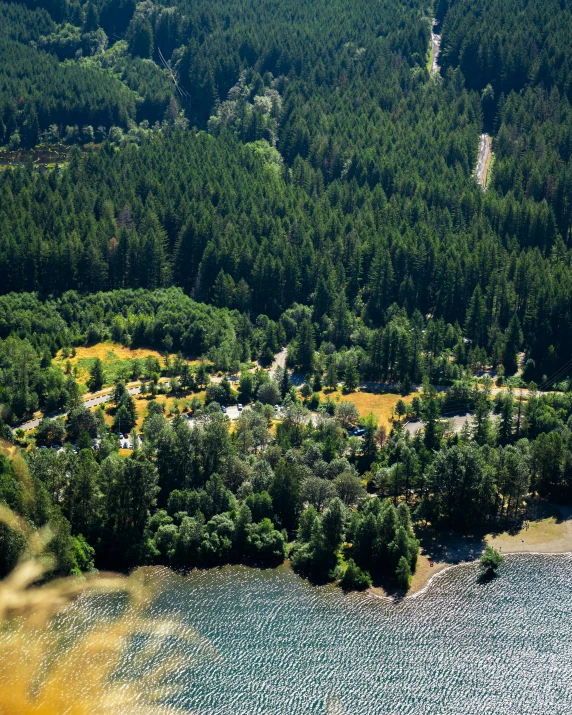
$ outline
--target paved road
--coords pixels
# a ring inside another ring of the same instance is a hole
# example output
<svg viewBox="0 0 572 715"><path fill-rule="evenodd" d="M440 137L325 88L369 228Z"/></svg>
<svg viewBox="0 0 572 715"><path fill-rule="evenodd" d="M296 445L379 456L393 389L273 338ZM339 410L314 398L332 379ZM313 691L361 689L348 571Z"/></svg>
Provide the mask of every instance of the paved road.
<svg viewBox="0 0 572 715"><path fill-rule="evenodd" d="M84 405L89 408L96 407L111 400L113 391L110 389L88 394L83 397ZM21 429L26 432L37 428L41 421L44 415L37 414L34 418L23 423L15 425L13 429L14 433L17 429ZM271 377L274 377L277 366L285 368L287 353L287 348L283 348L280 352L275 355L275 358L269 372ZM128 391L132 396L140 393L140 384L138 383L128 383L127 387ZM237 419L239 414L237 406L230 406L227 411L231 420ZM45 416L52 418L64 417L68 414L64 409L56 412L50 413ZM210 378L210 382L215 384L220 383L223 378L216 376ZM231 382L240 380L238 376L229 376ZM169 387L170 383L166 380L161 380L162 385ZM304 381L302 376L300 384Z"/></svg>
<svg viewBox="0 0 572 715"><path fill-rule="evenodd" d="M286 364L287 353L287 349L285 346L280 352L275 355L275 358L269 371L271 379L275 378L276 372L278 367L285 368Z"/></svg>
<svg viewBox="0 0 572 715"><path fill-rule="evenodd" d="M431 74L435 74L439 73L440 69L438 62L440 51L441 36L433 32L433 28L438 25L438 21L435 19L433 19L432 24L431 36L432 52L432 59Z"/></svg>
<svg viewBox="0 0 572 715"><path fill-rule="evenodd" d="M108 391L88 394L83 398L85 406L89 408L98 406L112 399L112 390ZM14 433L18 429L22 429L26 432L34 429L38 427L43 416L38 416L31 420L17 425L13 429ZM126 388L131 395L135 395L140 393L140 385L132 383ZM46 416L52 418L64 417L68 414L66 410L62 410L46 414ZM169 383L162 383L167 385Z"/></svg>
<svg viewBox="0 0 572 715"><path fill-rule="evenodd" d="M393 382L385 382L363 381L359 383L359 389L363 391L371 391L392 392L396 393L397 387L397 383ZM421 391L422 387L421 385L411 385L411 392ZM339 381L338 386L343 388L343 383Z"/></svg>
<svg viewBox="0 0 572 715"><path fill-rule="evenodd" d="M269 371L269 375L271 379L275 379L278 366L284 369L286 366L287 348L283 348L280 352L276 354L275 358ZM290 375L290 382L297 387L301 387L305 381L305 377L300 373L292 372Z"/></svg>
<svg viewBox="0 0 572 715"><path fill-rule="evenodd" d="M84 396L84 403L86 407L91 408L112 400L112 387L95 393L90 393ZM395 384L378 382L361 382L359 386L361 390L376 391L390 391L395 388ZM269 371L270 376L274 379L278 365L283 368L286 366L287 348L283 348L276 356ZM14 426L13 430L22 429L26 432L38 427L43 416L36 412L36 416L32 419ZM140 393L140 382L131 382L126 385L129 394L135 395ZM290 380L299 388L304 382L304 376L298 373L293 373ZM231 420L236 420L239 415L238 408L234 406L229 406L227 412ZM64 409L45 415L51 418L65 417L68 413ZM220 383L223 377L210 377L211 383ZM515 391L515 396L520 393L524 396L528 396L528 389ZM170 387L170 382L166 379L162 379L161 384L166 387ZM491 392L493 395L504 390L494 387ZM437 391L447 391L447 387L436 386ZM420 390L422 386L412 386L412 391ZM231 375L230 380L235 381L240 378ZM416 424L412 421L411 425Z"/></svg>
<svg viewBox="0 0 572 715"><path fill-rule="evenodd" d="M360 390L373 392L377 391L386 392L392 392L396 395L396 383L361 382L359 385ZM528 388L513 388L513 392L515 399L521 394L524 398L530 394ZM507 392L508 388L504 387L495 387L491 389L491 396L501 393ZM436 385L434 387L437 392L447 392L451 386ZM422 385L411 385L411 392L422 392ZM537 390L537 395L545 395L550 393ZM343 383L339 382L338 386L343 388Z"/></svg>
<svg viewBox="0 0 572 715"><path fill-rule="evenodd" d="M483 189L486 190L487 168L491 151L491 143L492 145L491 137L487 134L481 134L480 139L478 157L475 173L477 180Z"/></svg>

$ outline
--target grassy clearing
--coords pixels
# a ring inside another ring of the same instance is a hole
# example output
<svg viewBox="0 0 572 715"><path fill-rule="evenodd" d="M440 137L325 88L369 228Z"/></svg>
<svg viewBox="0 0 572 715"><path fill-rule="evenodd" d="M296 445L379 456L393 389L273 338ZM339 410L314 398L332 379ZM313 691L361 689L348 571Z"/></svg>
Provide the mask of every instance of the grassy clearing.
<svg viewBox="0 0 572 715"><path fill-rule="evenodd" d="M523 531L515 537L521 536L525 536L530 543L537 543L556 538L560 538L565 527L564 521L559 523L555 517L552 517L535 522L530 522L530 525L529 529Z"/></svg>
<svg viewBox="0 0 572 715"><path fill-rule="evenodd" d="M122 345L109 342L105 342L87 347L76 347L76 355L65 358L60 350L52 363L64 371L68 360L73 369L77 370L76 378L80 384L85 385L89 378L89 371L97 357L103 362L106 385L111 383L124 373L129 372L134 359L143 360L149 356L160 359L162 365L164 361L159 351L138 349L132 350Z"/></svg>
<svg viewBox="0 0 572 715"><path fill-rule="evenodd" d="M362 418L371 413L375 415L378 420L379 425L384 425L389 429L391 426L390 419L392 410L400 399L407 403L411 402L413 395L403 397L398 394L386 393L364 392L359 391L344 394L340 388L336 391L324 390L321 394L322 400L326 400L328 397L336 402L341 401L346 401L353 402L356 406Z"/></svg>
<svg viewBox="0 0 572 715"><path fill-rule="evenodd" d="M104 342L88 347L76 347L76 356L65 358L60 350L52 362L64 372L68 360L73 368L77 369L76 377L79 383L85 386L89 377L89 371L97 357L101 360L104 366L105 382L106 386L112 384L116 379L127 376L126 380L131 379L130 375L134 360L144 361L148 356L159 359L161 366L164 366L164 356L156 350L144 349L131 349L119 344L108 342ZM200 361L187 361L193 365Z"/></svg>
<svg viewBox="0 0 572 715"><path fill-rule="evenodd" d="M563 519L558 519L554 516L529 522L529 529L521 528L518 533L504 533L486 536L487 542L503 552L520 551L537 551L563 552L572 550L572 521L568 512Z"/></svg>

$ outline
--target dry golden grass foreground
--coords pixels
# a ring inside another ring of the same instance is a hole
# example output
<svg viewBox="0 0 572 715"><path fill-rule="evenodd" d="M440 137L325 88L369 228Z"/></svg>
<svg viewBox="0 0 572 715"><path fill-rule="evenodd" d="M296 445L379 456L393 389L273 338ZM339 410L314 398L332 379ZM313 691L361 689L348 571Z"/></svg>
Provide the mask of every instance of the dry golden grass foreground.
<svg viewBox="0 0 572 715"><path fill-rule="evenodd" d="M182 667L183 655L175 657L162 655L162 646L173 637L189 642L199 637L188 626L148 617L148 610L157 593L156 569L140 569L129 577L107 576L62 579L38 586L38 580L54 566L44 551L49 532L32 532L18 517L4 507L0 509L0 521L25 533L29 544L28 553L11 574L0 582L0 715L146 715L168 715L179 711L164 704L177 691L169 684L170 674ZM73 601L90 597L90 593L120 595L121 603L114 616L93 618L89 609L74 606ZM120 666L129 652L129 672L143 676L123 676ZM131 646L135 637L145 645L134 650ZM74 609L73 618L65 618L70 608Z"/></svg>

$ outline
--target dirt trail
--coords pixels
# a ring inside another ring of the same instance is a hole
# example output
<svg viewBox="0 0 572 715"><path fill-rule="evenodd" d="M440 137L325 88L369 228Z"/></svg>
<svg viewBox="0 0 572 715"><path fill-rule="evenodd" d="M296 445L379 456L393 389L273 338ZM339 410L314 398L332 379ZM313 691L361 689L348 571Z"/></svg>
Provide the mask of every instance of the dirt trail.
<svg viewBox="0 0 572 715"><path fill-rule="evenodd" d="M475 175L483 190L486 191L487 178L490 166L492 141L491 137L487 134L482 134L480 137L477 165L475 171Z"/></svg>

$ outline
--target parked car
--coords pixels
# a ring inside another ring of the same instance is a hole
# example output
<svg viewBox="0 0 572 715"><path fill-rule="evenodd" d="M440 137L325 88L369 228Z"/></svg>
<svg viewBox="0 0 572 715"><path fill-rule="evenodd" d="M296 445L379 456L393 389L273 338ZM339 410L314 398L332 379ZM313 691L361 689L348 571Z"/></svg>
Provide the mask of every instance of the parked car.
<svg viewBox="0 0 572 715"><path fill-rule="evenodd" d="M363 436L365 433L365 429L363 428L358 428L354 430L353 435L356 436Z"/></svg>
<svg viewBox="0 0 572 715"><path fill-rule="evenodd" d="M240 403L238 403L238 410L240 413L243 409L243 405Z"/></svg>
<svg viewBox="0 0 572 715"><path fill-rule="evenodd" d="M277 404L275 404L274 407L275 413L278 413L280 409L280 406Z"/></svg>
<svg viewBox="0 0 572 715"><path fill-rule="evenodd" d="M222 410L223 414L226 414L227 413L227 409L226 406L222 405L221 408L221 412Z"/></svg>

